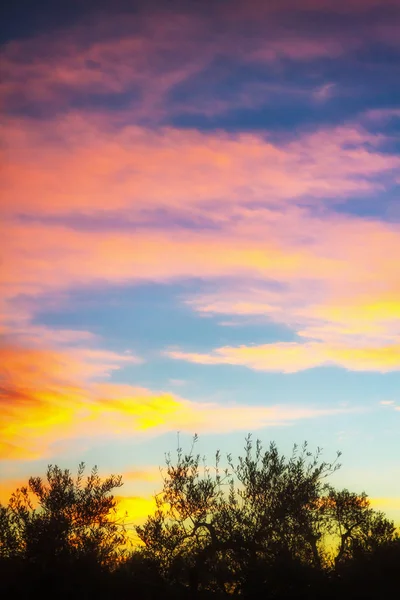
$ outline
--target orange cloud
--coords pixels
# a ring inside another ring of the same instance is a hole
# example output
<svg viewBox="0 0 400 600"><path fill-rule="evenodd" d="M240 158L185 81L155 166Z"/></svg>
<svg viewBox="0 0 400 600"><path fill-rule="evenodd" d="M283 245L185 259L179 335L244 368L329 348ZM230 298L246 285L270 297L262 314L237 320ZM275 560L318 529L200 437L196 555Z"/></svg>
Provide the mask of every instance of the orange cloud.
<svg viewBox="0 0 400 600"><path fill-rule="evenodd" d="M7 367L1 381L0 401L2 416L0 427L0 458L5 459L30 459L46 456L57 451L58 446L68 444L73 440L102 439L179 430L189 432L215 432L246 431L264 427L288 424L296 420L335 414L342 410L270 406L228 405L194 402L167 392L156 392L128 385L89 381L94 377L115 367L114 363L110 366L106 352L106 363L93 364L84 361L77 367L76 361L60 351L46 351L14 347L2 349L1 361ZM126 357L122 354L120 360L122 365Z"/></svg>
<svg viewBox="0 0 400 600"><path fill-rule="evenodd" d="M49 437L56 441L73 429L77 420L85 413L85 402L90 406L90 399L83 386L86 381L89 385L91 380L106 378L115 370L126 364L138 363L137 357L131 354L119 354L104 350L90 348L48 349L32 346L1 345L0 350L0 402L2 417L0 428L0 456L4 458L38 458L49 446Z"/></svg>
<svg viewBox="0 0 400 600"><path fill-rule="evenodd" d="M150 466L145 468L138 469L134 469L130 471L124 472L123 477L124 482L145 482L147 483L160 482L161 478L159 467Z"/></svg>
<svg viewBox="0 0 400 600"><path fill-rule="evenodd" d="M60 388L67 382L85 380L101 377L108 377L112 371L120 368L124 364L136 364L141 361L135 356L129 353L121 354L105 350L90 348L77 348L57 351L34 347L23 347L8 345L0 346L0 360L2 367L2 380L13 386L19 387L24 386L28 388L40 387L45 380L49 386L49 390Z"/></svg>

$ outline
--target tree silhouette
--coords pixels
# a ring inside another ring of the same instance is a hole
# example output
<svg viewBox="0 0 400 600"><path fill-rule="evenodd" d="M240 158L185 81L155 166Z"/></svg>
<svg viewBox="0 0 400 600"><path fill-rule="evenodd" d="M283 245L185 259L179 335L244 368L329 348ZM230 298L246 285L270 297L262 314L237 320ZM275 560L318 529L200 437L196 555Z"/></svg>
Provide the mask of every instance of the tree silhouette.
<svg viewBox="0 0 400 600"><path fill-rule="evenodd" d="M119 519L113 491L122 485L121 477L111 476L101 480L96 468L86 477L81 463L76 477L56 466L49 466L46 479L34 477L12 495L7 506L0 506L0 572L1 590L6 597L74 598L84 600L118 597L122 599L153 600L239 597L245 599L287 600L352 599L366 600L392 596L399 586L400 540L393 525L383 514L372 509L366 494L334 489L328 477L339 468L338 456L331 462L322 462L320 449L313 455L306 445L295 447L289 457L282 456L273 442L267 449L249 436L246 440L243 454L235 460L229 454L224 461L218 451L212 467L195 452L196 436L187 454L179 447L175 461L167 454L162 490L156 497L156 510L137 531L141 542L133 551L127 552L124 525Z"/></svg>
<svg viewBox="0 0 400 600"><path fill-rule="evenodd" d="M35 581L39 586L46 580L63 579L67 589L78 580L90 578L91 573L99 574L100 570L115 564L122 555L125 536L123 525L117 518L116 501L111 492L122 485L121 477L111 476L103 480L99 476L96 466L86 478L84 478L85 464L81 463L75 480L69 470L63 470L56 466L48 466L46 482L39 477L30 478L27 486L19 488L12 494L7 507L0 508L0 556L15 570L23 568L24 574L29 573L30 582Z"/></svg>
<svg viewBox="0 0 400 600"><path fill-rule="evenodd" d="M179 447L175 464L168 455L163 491L156 498L157 510L137 532L144 545L143 555L156 562L166 580L183 583L190 591L192 597L206 592L250 597L262 593L265 597L284 598L298 597L301 589L311 597L313 586L317 589L339 564L359 553L393 539L395 528L383 515L372 510L365 494L357 495L344 490L337 493L326 479L340 467L338 457L331 463L321 461L321 450L311 455L306 444L301 448L294 446L292 454L288 459L280 455L274 443L266 451L259 440L254 445L250 436L246 440L244 455L235 461L228 455L226 468L222 470L220 453L216 454L215 466L211 469L194 450L196 439L187 455Z"/></svg>
<svg viewBox="0 0 400 600"><path fill-rule="evenodd" d="M395 534L395 526L381 512L375 511L370 507L369 499L365 493L356 494L346 489L340 491L330 488L328 494L323 500L323 507L326 519L326 532L332 536L336 543L336 550L333 561L337 570L340 563L353 558L361 553L369 552L393 539Z"/></svg>

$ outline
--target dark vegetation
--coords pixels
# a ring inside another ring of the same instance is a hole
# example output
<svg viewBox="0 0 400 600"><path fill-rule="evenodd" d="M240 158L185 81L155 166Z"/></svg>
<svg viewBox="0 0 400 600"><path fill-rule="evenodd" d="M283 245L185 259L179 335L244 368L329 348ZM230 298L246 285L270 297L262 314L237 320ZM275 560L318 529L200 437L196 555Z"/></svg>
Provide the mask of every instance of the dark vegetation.
<svg viewBox="0 0 400 600"><path fill-rule="evenodd" d="M185 598L216 599L233 597L274 600L311 599L372 599L397 597L400 581L400 539L393 524L383 514L372 509L366 495L333 488L328 477L339 468L337 459L332 463L322 462L319 450L313 456L305 446L295 447L289 459L281 455L273 443L266 451L258 440L254 446L249 436L242 456L236 461L229 455L223 468L219 452L213 467L208 467L193 448L186 454L179 448L175 461L167 457L163 489L156 497L157 511L135 532L141 542L130 545L131 533L119 519L113 491L122 485L121 477L112 476L102 481L95 468L89 476L84 476L84 465L80 465L77 476L55 466L49 466L46 481L36 477L12 495L7 506L0 506L0 598L71 598L75 599L130 598L139 600Z"/></svg>

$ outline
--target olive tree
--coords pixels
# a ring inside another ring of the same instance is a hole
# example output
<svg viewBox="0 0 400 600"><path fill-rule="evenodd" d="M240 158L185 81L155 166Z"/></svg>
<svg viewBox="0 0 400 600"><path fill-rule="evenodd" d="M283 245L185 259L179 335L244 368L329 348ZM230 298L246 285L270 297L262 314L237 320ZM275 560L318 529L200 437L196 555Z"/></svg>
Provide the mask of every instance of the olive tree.
<svg viewBox="0 0 400 600"><path fill-rule="evenodd" d="M43 564L58 561L86 560L101 565L109 565L120 555L125 539L124 525L117 516L117 502L111 492L122 485L121 477L113 475L102 480L95 466L88 477L84 477L85 464L80 463L76 479L72 476L71 472L52 465L48 467L46 481L39 477L31 477L27 485L16 490L12 495L7 506L0 509L0 556L5 557L18 556L30 561Z"/></svg>
<svg viewBox="0 0 400 600"><path fill-rule="evenodd" d="M214 466L210 467L194 450L197 436L188 454L178 448L176 462L167 455L163 489L156 497L157 509L137 531L143 544L142 555L155 563L166 579L189 587L193 596L200 590L223 594L244 595L269 590L273 593L289 598L320 575L330 573L345 559L394 538L394 527L383 515L372 510L365 494L357 495L344 490L336 491L327 480L339 467L339 452L332 462L321 461L321 449L312 454L305 443L301 448L295 445L289 458L281 455L273 442L265 450L259 440L254 444L249 435L245 443L244 453L235 460L229 454L223 468L220 453L216 453Z"/></svg>

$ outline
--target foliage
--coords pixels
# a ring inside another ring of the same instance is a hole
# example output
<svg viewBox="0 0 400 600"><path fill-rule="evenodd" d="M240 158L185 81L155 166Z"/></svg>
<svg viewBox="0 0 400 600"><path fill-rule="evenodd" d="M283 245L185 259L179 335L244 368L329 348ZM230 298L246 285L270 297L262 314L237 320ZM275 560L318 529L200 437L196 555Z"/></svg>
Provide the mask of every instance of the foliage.
<svg viewBox="0 0 400 600"><path fill-rule="evenodd" d="M39 477L30 477L28 485L16 490L12 495L7 506L0 507L0 551L1 567L6 571L2 581L7 580L16 595L25 594L24 581L30 580L30 594L42 588L43 582L49 587L54 580L64 581L63 593L67 596L77 583L84 584L89 572L100 581L102 569L113 567L122 558L125 535L123 524L117 518L116 501L111 492L122 485L121 477L111 476L102 481L96 468L84 479L84 464L80 463L75 480L69 471L52 465L48 466L46 482Z"/></svg>
<svg viewBox="0 0 400 600"><path fill-rule="evenodd" d="M301 449L294 445L292 455L288 459L280 455L274 443L264 450L260 441L254 445L250 436L246 440L243 456L234 461L231 455L227 457L227 467L222 470L220 453L216 454L214 467L210 468L194 450L197 437L187 455L179 447L175 464L167 456L167 468L162 492L157 497L157 510L137 532L144 545L143 555L157 563L166 580L183 582L194 595L200 591L246 596L254 589L273 592L287 597L302 585L338 569L342 562L393 539L395 528L383 515L371 509L366 495L334 490L326 479L339 468L338 457L332 463L322 462L320 449L312 456L305 443ZM291 572L291 578L280 577L276 581L276 573Z"/></svg>
<svg viewBox="0 0 400 600"><path fill-rule="evenodd" d="M115 597L143 600L230 597L275 599L364 598L389 597L399 584L400 540L393 525L383 514L372 509L366 494L334 489L328 478L339 468L339 453L333 462L321 461L321 450L311 453L306 445L295 447L288 458L281 455L273 442L267 449L249 436L246 441L243 455L234 460L229 454L224 462L217 451L213 467L195 451L197 436L187 454L179 447L175 461L167 454L162 490L156 497L156 510L137 531L142 544L129 554L125 549L126 535L123 523L117 517L117 503L111 492L122 485L121 477L100 478L96 468L86 477L81 463L76 477L56 466L49 466L45 482L39 477L30 478L27 486L15 491L7 506L0 506L0 577L5 597L53 597L55 589L59 598L97 599Z"/></svg>
<svg viewBox="0 0 400 600"><path fill-rule="evenodd" d="M124 542L124 531L116 517L116 502L110 491L122 485L121 477L111 476L101 481L96 466L85 480L83 476L85 465L80 463L75 481L69 470L62 470L58 467L49 465L46 483L39 477L30 477L28 486L18 489L11 497L7 508L2 508L4 518L7 522L6 535L13 543L6 545L7 551L21 554L29 560L52 560L59 557L68 558L89 558L101 565L109 564L118 556L120 547Z"/></svg>

